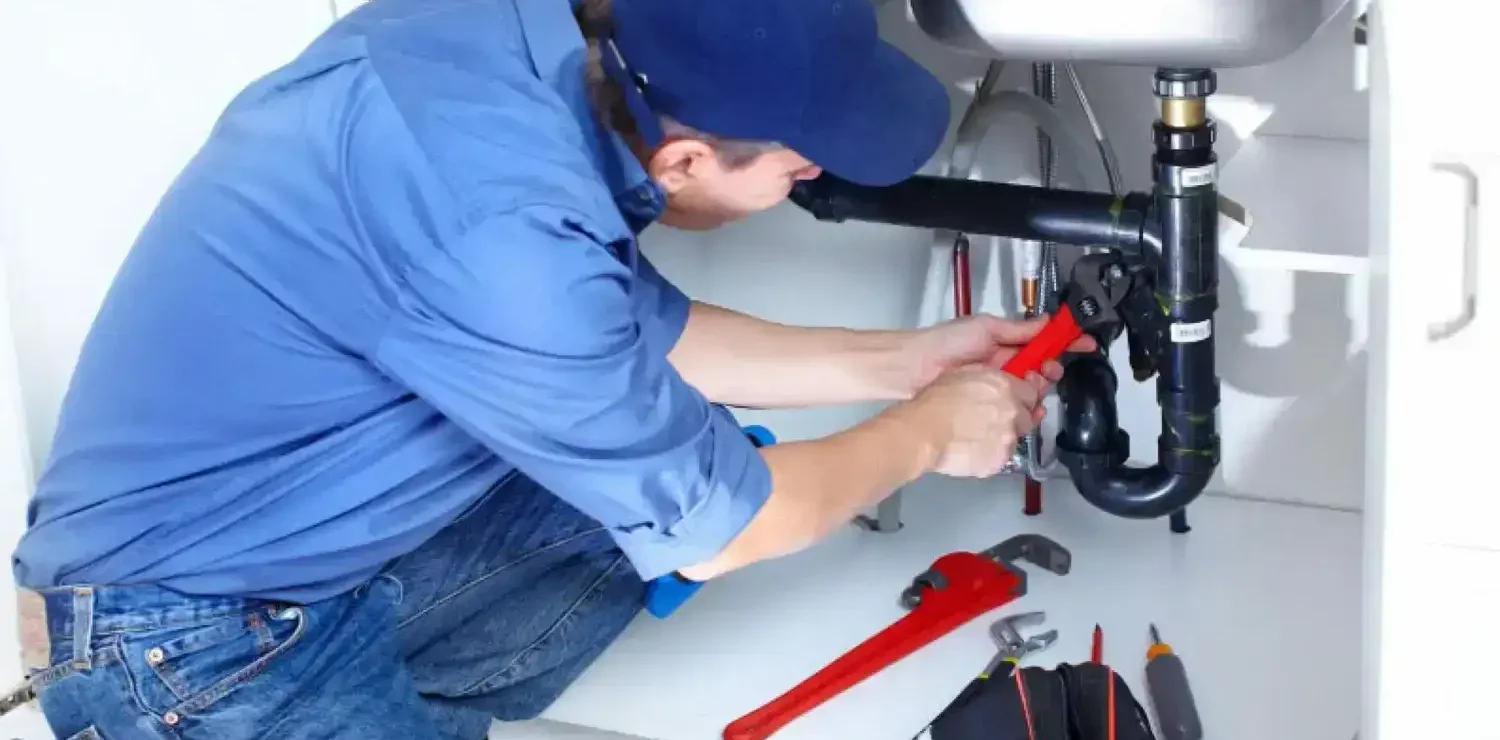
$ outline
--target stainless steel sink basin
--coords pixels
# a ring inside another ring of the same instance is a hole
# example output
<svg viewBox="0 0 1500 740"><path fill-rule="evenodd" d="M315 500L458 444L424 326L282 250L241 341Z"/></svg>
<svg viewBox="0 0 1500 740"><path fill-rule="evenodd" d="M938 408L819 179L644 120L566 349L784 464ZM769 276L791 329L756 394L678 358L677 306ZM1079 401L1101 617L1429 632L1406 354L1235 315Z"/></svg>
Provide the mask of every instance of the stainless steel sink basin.
<svg viewBox="0 0 1500 740"><path fill-rule="evenodd" d="M1278 60L1302 46L1344 3L1338 0L908 0L918 27L941 44L965 52L991 57L1045 61L1091 61L1135 65L1226 68L1254 66Z"/></svg>

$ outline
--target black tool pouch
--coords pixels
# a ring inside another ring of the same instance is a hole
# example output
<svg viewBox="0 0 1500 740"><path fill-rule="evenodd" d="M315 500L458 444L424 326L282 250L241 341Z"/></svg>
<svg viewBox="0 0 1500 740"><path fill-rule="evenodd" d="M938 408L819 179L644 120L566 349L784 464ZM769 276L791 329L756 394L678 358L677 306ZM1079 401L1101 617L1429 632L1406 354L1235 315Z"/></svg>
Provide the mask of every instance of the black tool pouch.
<svg viewBox="0 0 1500 740"><path fill-rule="evenodd" d="M998 670L992 677L973 680L914 740L1155 740L1146 713L1123 679L1106 665L1086 663L1060 665L1053 669L1033 668ZM1112 717L1115 731L1109 731Z"/></svg>

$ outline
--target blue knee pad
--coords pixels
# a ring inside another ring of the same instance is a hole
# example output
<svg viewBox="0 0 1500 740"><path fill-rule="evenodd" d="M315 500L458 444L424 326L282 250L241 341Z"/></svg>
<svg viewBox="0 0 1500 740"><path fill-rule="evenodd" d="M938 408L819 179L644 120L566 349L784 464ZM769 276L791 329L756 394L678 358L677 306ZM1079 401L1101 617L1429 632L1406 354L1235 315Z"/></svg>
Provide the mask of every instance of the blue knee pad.
<svg viewBox="0 0 1500 740"><path fill-rule="evenodd" d="M648 613L657 618L666 618L700 589L703 583L688 580L675 573L670 573L654 580L647 584L645 596L645 607ZM776 442L775 436L765 427L758 425L750 425L741 429L757 448L768 446Z"/></svg>

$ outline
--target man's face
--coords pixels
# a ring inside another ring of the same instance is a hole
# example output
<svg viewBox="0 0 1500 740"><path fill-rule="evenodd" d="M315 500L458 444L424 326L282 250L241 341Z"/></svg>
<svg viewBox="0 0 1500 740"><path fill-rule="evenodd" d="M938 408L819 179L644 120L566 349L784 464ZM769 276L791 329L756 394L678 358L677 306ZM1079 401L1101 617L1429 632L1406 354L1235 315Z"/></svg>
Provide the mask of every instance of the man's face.
<svg viewBox="0 0 1500 740"><path fill-rule="evenodd" d="M789 149L775 148L736 158L733 152L718 153L712 144L698 140L684 139L666 143L655 152L648 163L648 170L668 195L668 208L661 220L673 227L694 230L713 229L775 206L785 199L796 182L817 177L822 171L799 154Z"/></svg>

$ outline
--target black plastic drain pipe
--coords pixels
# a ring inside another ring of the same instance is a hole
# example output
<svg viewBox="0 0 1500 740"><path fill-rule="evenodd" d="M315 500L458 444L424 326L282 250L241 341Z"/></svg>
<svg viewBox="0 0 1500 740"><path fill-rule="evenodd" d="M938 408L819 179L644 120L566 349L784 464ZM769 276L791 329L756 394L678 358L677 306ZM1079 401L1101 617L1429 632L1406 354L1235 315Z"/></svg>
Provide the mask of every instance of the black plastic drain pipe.
<svg viewBox="0 0 1500 740"><path fill-rule="evenodd" d="M1217 420L1219 385L1214 362L1213 315L1217 307L1217 162L1213 150L1215 125L1205 117L1203 99L1213 92L1215 79L1211 70L1157 70L1156 93L1162 100L1162 118L1155 124L1154 191L1123 196L918 175L888 188L859 186L826 174L795 186L791 199L821 221L839 222L850 220L1040 241L1083 247L1107 247L1153 267L1155 299L1163 314L1131 330L1158 333L1157 393L1163 419L1156 465L1142 468L1128 466L1129 435L1119 428L1115 398L1119 382L1104 352L1068 357L1058 391L1062 406L1059 457L1082 496L1097 508L1127 518L1172 517L1174 531L1187 531L1184 508L1206 488L1220 459Z"/></svg>

